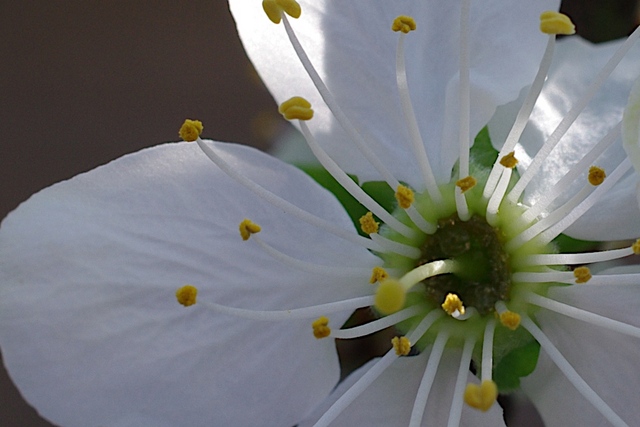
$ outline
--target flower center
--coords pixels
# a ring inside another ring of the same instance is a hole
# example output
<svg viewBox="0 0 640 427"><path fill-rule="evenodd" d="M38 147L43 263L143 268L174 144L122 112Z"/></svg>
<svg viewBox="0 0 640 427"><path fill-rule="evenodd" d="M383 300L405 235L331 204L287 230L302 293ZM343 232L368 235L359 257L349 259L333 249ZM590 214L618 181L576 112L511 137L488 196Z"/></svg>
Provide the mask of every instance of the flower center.
<svg viewBox="0 0 640 427"><path fill-rule="evenodd" d="M438 221L438 231L427 238L421 249L422 255L417 264L422 265L436 260L453 259L460 267L452 274L438 275L422 280L427 297L436 304L441 304L449 293L454 293L468 306L475 307L482 316L496 310L494 306L497 301L508 299L511 277L508 256L503 249L501 231L489 225L484 218L474 214L468 221L462 221L456 214Z"/></svg>

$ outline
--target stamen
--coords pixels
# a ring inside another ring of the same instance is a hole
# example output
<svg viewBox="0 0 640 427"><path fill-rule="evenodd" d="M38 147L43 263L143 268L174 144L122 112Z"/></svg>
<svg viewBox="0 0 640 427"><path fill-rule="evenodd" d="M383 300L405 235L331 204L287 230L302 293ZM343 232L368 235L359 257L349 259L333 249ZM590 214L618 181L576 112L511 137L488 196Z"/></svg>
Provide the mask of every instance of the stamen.
<svg viewBox="0 0 640 427"><path fill-rule="evenodd" d="M576 279L573 271L564 271L550 270L545 272L516 272L512 274L512 281L515 282L542 283L550 283L554 282L570 284L574 284Z"/></svg>
<svg viewBox="0 0 640 427"><path fill-rule="evenodd" d="M343 278L346 276L362 276L366 274L366 269L357 267L344 267L332 265L331 266L327 265L319 264L294 258L286 254L271 246L255 235L252 239L268 254L279 261L296 269L307 272L317 274L338 276Z"/></svg>
<svg viewBox="0 0 640 427"><path fill-rule="evenodd" d="M211 161L230 177L272 205L301 220L360 246L373 250L380 250L380 247L370 240L352 231L338 227L326 220L316 216L281 198L243 175L216 154L214 150L201 139L197 137L196 141L199 147Z"/></svg>
<svg viewBox="0 0 640 427"><path fill-rule="evenodd" d="M420 257L421 253L420 249L416 247L398 242L384 237L376 233L372 233L369 237L382 249L387 252L393 252L411 259L416 259Z"/></svg>
<svg viewBox="0 0 640 427"><path fill-rule="evenodd" d="M540 16L540 29L543 33L553 35L571 35L575 34L575 27L574 25L568 16L558 12L552 11L545 11Z"/></svg>
<svg viewBox="0 0 640 427"><path fill-rule="evenodd" d="M381 267L377 266L372 269L372 274L370 279L370 283L373 284L377 282L382 282L382 281L387 279L389 276L385 269Z"/></svg>
<svg viewBox="0 0 640 427"><path fill-rule="evenodd" d="M415 231L401 222L387 211L370 196L339 167L320 146L316 141L305 122L299 121L300 128L310 148L318 160L334 179L361 204L371 211L391 228L403 235L403 236L411 238L415 237Z"/></svg>
<svg viewBox="0 0 640 427"><path fill-rule="evenodd" d="M449 415L447 427L459 427L464 400L465 385L467 378L473 349L475 345L475 339L469 335L465 340L460 363L456 380L452 404Z"/></svg>
<svg viewBox="0 0 640 427"><path fill-rule="evenodd" d="M397 336L392 338L391 342L394 350L397 356L406 356L410 353L411 349L411 344L409 340L404 336L400 337Z"/></svg>
<svg viewBox="0 0 640 427"><path fill-rule="evenodd" d="M535 223L511 239L505 246L506 251L512 251L520 247L533 239L544 231L568 217L570 213L588 198L593 192L594 186L586 185L564 204L549 214L541 220Z"/></svg>
<svg viewBox="0 0 640 427"><path fill-rule="evenodd" d="M467 307L464 314L455 314L455 313L451 316L456 320L461 321L465 321L473 317L478 315L478 310L474 307Z"/></svg>
<svg viewBox="0 0 640 427"><path fill-rule="evenodd" d="M305 99L301 97L293 97L288 100L284 102L280 105L278 111L282 114L285 119L290 120L298 119L299 120L310 120L313 116L314 113L310 103Z"/></svg>
<svg viewBox="0 0 640 427"><path fill-rule="evenodd" d="M287 35L301 63L305 69L322 98L344 130L361 153L380 174L391 188L396 188L399 183L392 174L370 148L370 145L361 135L342 110L332 94L322 80L296 36L286 16L283 15L283 21Z"/></svg>
<svg viewBox="0 0 640 427"><path fill-rule="evenodd" d="M195 120L186 119L181 127L179 131L179 135L183 140L187 142L191 142L195 141L201 134L203 130L203 125L201 121Z"/></svg>
<svg viewBox="0 0 640 427"><path fill-rule="evenodd" d="M603 183L606 177L606 173L603 169L596 166L591 166L589 170L588 179L589 183L594 186L597 186Z"/></svg>
<svg viewBox="0 0 640 427"><path fill-rule="evenodd" d="M549 137L543 146L536 155L533 160L507 197L510 201L515 202L519 199L523 191L537 173L545 160L558 143L562 137L591 100L595 94L619 63L640 36L640 27L638 27L622 44L605 65L583 95L573 106Z"/></svg>
<svg viewBox="0 0 640 427"><path fill-rule="evenodd" d="M269 19L275 24L279 24L282 18L283 12L294 18L299 18L301 14L301 6L294 0L263 0L262 6Z"/></svg>
<svg viewBox="0 0 640 427"><path fill-rule="evenodd" d="M250 236L253 234L259 233L261 231L261 227L248 219L244 219L239 226L239 231L243 241L249 240Z"/></svg>
<svg viewBox="0 0 640 427"><path fill-rule="evenodd" d="M332 338L341 339L351 339L366 336L390 327L419 314L422 310L419 305L414 305L406 308L387 316L375 320L362 325L346 329L340 329L332 333Z"/></svg>
<svg viewBox="0 0 640 427"><path fill-rule="evenodd" d="M583 264L606 261L618 259L635 254L634 246L640 251L639 239L633 246L625 248L597 252L583 253L538 254L530 255L524 257L521 261L522 265L532 266L537 265L568 265Z"/></svg>
<svg viewBox="0 0 640 427"><path fill-rule="evenodd" d="M499 163L506 168L512 169L515 168L518 163L518 161L516 157L515 156L515 151L511 151L511 152L499 159Z"/></svg>
<svg viewBox="0 0 640 427"><path fill-rule="evenodd" d="M547 354L578 392L593 405L595 409L599 412L612 424L616 426L628 426L602 399L584 380L575 370L567 360L558 350L548 338L528 316L523 316L522 320L522 324L540 344Z"/></svg>
<svg viewBox="0 0 640 427"><path fill-rule="evenodd" d="M632 166L628 156L620 164L607 178L605 182L600 185L581 203L568 215L559 220L556 224L540 234L539 240L541 244L548 244L577 220L588 210L596 204L624 175Z"/></svg>
<svg viewBox="0 0 640 427"><path fill-rule="evenodd" d="M449 293L445 298L445 300L441 306L444 311L448 314L453 317L457 317L465 314L465 308L461 300L457 294Z"/></svg>
<svg viewBox="0 0 640 427"><path fill-rule="evenodd" d="M512 274L512 282L547 283L556 282L560 283L575 284L575 277L573 272L567 271L563 272L559 271L551 270L547 272L517 272ZM630 274L611 274L613 275L597 274L582 286L607 285L605 286L628 285L637 285L640 281L640 274Z"/></svg>
<svg viewBox="0 0 640 427"><path fill-rule="evenodd" d="M545 297L529 292L523 293L523 298L530 303L569 317L617 332L633 337L640 338L640 328L632 325L603 316Z"/></svg>
<svg viewBox="0 0 640 427"><path fill-rule="evenodd" d="M497 384L491 380L483 380L480 385L473 383L468 384L464 392L464 400L467 405L485 412L489 410L497 400L498 392Z"/></svg>
<svg viewBox="0 0 640 427"><path fill-rule="evenodd" d="M411 415L409 427L419 427L421 426L429 394L435 378L442 355L448 339L449 335L446 330L438 333L430 353L429 357L418 391L417 391Z"/></svg>
<svg viewBox="0 0 640 427"><path fill-rule="evenodd" d="M197 288L191 285L186 285L176 290L176 297L178 302L182 305L186 307L196 304L197 294Z"/></svg>
<svg viewBox="0 0 640 427"><path fill-rule="evenodd" d="M456 207L458 216L462 221L466 221L470 219L471 215L469 211L466 199L464 195L465 192L473 188L477 183L476 179L471 176L466 176L465 178L461 178L456 182L455 197Z"/></svg>
<svg viewBox="0 0 640 427"><path fill-rule="evenodd" d="M436 181L417 122L410 95L406 71L404 48L404 43L405 37L401 34L398 40L396 55L396 78L400 99L402 109L410 139L412 149L420 170L428 194L436 205L441 205L443 201L442 195Z"/></svg>
<svg viewBox="0 0 640 427"><path fill-rule="evenodd" d="M507 310L500 313L499 317L501 324L511 330L515 330L519 327L521 320L521 316L517 313Z"/></svg>
<svg viewBox="0 0 640 427"><path fill-rule="evenodd" d="M445 314L439 310L432 310L425 316L415 329L408 334L408 337L411 342L418 342L430 327L439 319ZM439 334L446 332L442 328L439 332Z"/></svg>
<svg viewBox="0 0 640 427"><path fill-rule="evenodd" d="M470 0L464 0L461 6L460 29L459 79L459 149L459 177L465 177L469 175L469 158L470 136L470 57L469 30Z"/></svg>
<svg viewBox="0 0 640 427"><path fill-rule="evenodd" d="M493 344L495 328L496 323L494 319L489 319L486 324L483 339L482 354L481 377L482 382L488 381L492 381L493 357Z"/></svg>
<svg viewBox="0 0 640 427"><path fill-rule="evenodd" d="M541 198L522 215L521 221L524 223L529 223L541 213L561 194L566 194L567 190L572 182L591 164L609 147L618 139L621 131L621 121L616 126L611 129L606 136L601 139L585 156L564 175L561 179L543 194Z"/></svg>
<svg viewBox="0 0 640 427"><path fill-rule="evenodd" d="M588 282L592 277L589 267L584 267L579 267L574 270L573 272L575 279L576 277L575 283L578 284L582 284Z"/></svg>
<svg viewBox="0 0 640 427"><path fill-rule="evenodd" d="M409 188L403 185L399 185L395 194L395 197L398 202L399 206L404 209L408 209L413 203L415 199L414 192Z"/></svg>
<svg viewBox="0 0 640 427"><path fill-rule="evenodd" d="M456 182L456 186L460 188L461 192L464 193L473 188L477 184L477 180L474 177L470 176L466 176L466 177L461 179Z"/></svg>
<svg viewBox="0 0 640 427"><path fill-rule="evenodd" d="M313 306L284 310L277 310L269 311L246 309L227 306L207 301L201 301L197 304L212 310L216 312L240 318L262 321L275 321L299 319L308 319L321 316L343 311L353 311L360 308L371 306L374 302L374 296L365 296L340 301L321 304Z"/></svg>
<svg viewBox="0 0 640 427"><path fill-rule="evenodd" d="M637 239L631 247L632 250L635 255L640 255L640 239Z"/></svg>
<svg viewBox="0 0 640 427"><path fill-rule="evenodd" d="M488 224L494 227L498 225L498 211L503 200L504 195L511 179L512 172L512 168L504 167L499 182L489 200L486 213L486 220Z"/></svg>
<svg viewBox="0 0 640 427"><path fill-rule="evenodd" d="M394 19L391 29L395 32L401 31L402 33L406 34L416 29L416 22L411 16L401 15Z"/></svg>
<svg viewBox="0 0 640 427"><path fill-rule="evenodd" d="M362 231L366 234L370 234L377 233L379 229L379 222L375 221L372 212L369 211L359 219L360 226Z"/></svg>
<svg viewBox="0 0 640 427"><path fill-rule="evenodd" d="M498 181L498 175L502 168L498 166L498 159L502 159L506 155L513 150L521 135L528 121L536 101L540 93L552 62L555 44L555 35L550 35L548 39L547 45L537 73L526 97L519 111L512 127L498 156L485 185L482 198L489 199Z"/></svg>
<svg viewBox="0 0 640 427"><path fill-rule="evenodd" d="M314 425L313 427L327 427L363 392L398 358L394 351L390 350L377 362L330 407Z"/></svg>
<svg viewBox="0 0 640 427"><path fill-rule="evenodd" d="M313 322L312 321L313 334L316 339L320 339L328 337L331 333L331 328L327 325L329 324L329 320L326 316L322 316Z"/></svg>

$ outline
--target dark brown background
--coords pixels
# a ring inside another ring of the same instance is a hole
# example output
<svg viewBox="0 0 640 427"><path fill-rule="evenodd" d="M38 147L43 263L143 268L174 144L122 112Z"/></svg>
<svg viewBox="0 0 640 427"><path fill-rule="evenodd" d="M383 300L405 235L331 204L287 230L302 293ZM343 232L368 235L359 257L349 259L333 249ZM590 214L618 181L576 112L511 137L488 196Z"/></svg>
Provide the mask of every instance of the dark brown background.
<svg viewBox="0 0 640 427"><path fill-rule="evenodd" d="M274 103L253 72L237 37L225 0L178 2L174 1L86 0L5 2L0 0L0 219L37 190L141 148L177 139L177 129L184 118L200 118L205 124L205 136L224 141L234 141L264 147L284 124L277 116ZM570 0L563 5L585 37L598 41L626 35L636 20L635 0ZM50 427L23 401L2 369L0 375L0 427Z"/></svg>

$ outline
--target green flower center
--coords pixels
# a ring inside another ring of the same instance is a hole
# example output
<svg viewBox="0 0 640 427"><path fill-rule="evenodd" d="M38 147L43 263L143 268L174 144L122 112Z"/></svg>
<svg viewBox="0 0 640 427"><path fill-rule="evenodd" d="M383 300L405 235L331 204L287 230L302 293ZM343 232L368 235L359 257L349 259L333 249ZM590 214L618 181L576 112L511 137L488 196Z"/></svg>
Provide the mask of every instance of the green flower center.
<svg viewBox="0 0 640 427"><path fill-rule="evenodd" d="M421 249L423 254L416 266L438 260L451 259L461 266L455 273L434 276L423 280L425 294L435 304L442 304L449 292L458 295L465 305L474 307L482 316L494 311L496 302L508 299L511 280L509 257L503 249L504 236L499 229L490 226L484 218L474 214L468 221L461 221L456 214L438 221L438 230L432 235L427 237Z"/></svg>

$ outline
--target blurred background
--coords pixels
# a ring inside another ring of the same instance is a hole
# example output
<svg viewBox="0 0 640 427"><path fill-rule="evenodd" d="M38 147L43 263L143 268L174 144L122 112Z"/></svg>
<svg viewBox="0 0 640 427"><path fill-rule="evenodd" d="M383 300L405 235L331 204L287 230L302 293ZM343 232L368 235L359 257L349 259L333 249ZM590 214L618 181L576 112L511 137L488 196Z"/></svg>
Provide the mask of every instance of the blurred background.
<svg viewBox="0 0 640 427"><path fill-rule="evenodd" d="M0 219L40 189L142 148L177 139L177 131L184 118L199 118L205 123L204 136L222 141L239 142L265 149L290 126L277 113L275 104L257 77L241 46L225 0L179 2L175 1L87 0L45 1L22 0L18 2L0 1L0 160ZM599 42L628 35L638 21L638 0L566 0L561 8L574 20L579 34L592 41ZM23 401L2 367L0 373L0 427L40 427L51 426ZM522 413L525 418L515 419L509 425L534 426L528 414L517 409L514 416Z"/></svg>

